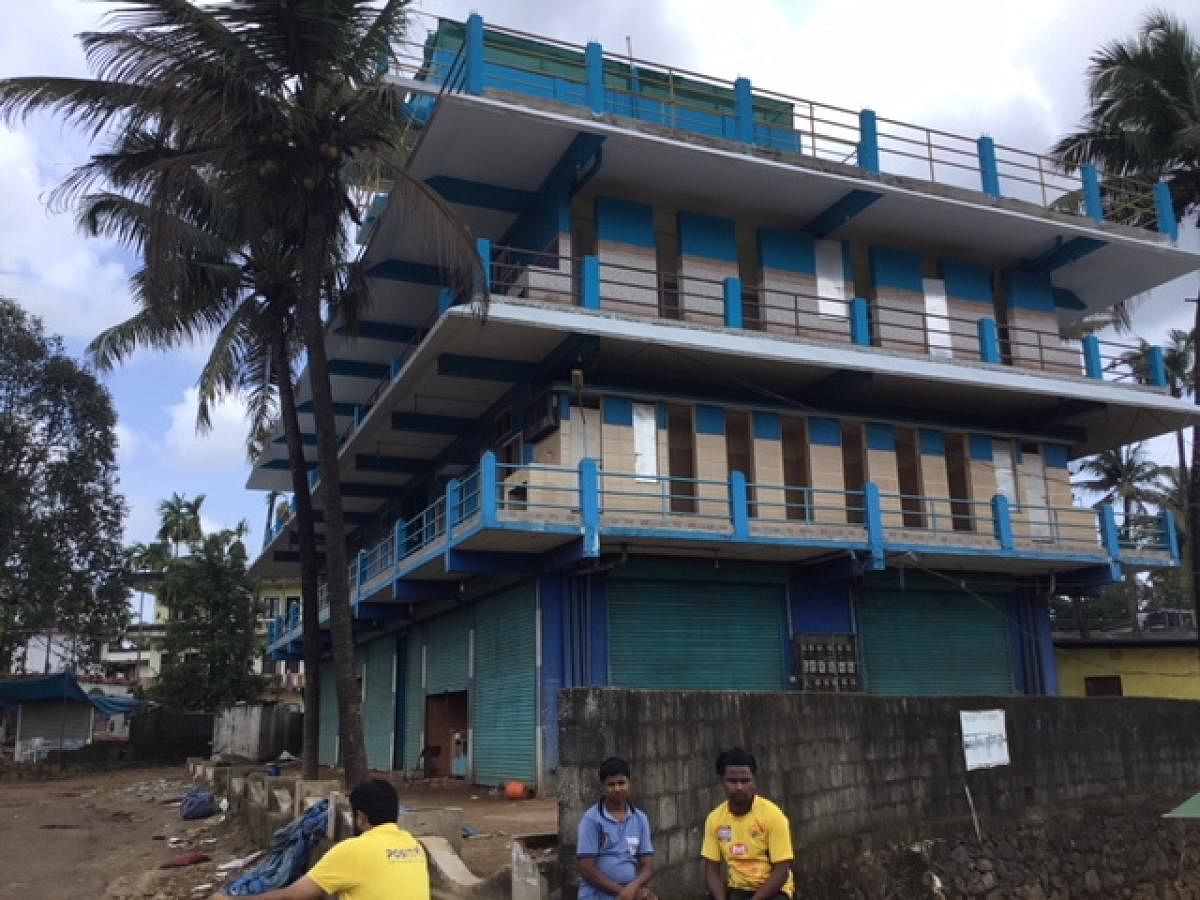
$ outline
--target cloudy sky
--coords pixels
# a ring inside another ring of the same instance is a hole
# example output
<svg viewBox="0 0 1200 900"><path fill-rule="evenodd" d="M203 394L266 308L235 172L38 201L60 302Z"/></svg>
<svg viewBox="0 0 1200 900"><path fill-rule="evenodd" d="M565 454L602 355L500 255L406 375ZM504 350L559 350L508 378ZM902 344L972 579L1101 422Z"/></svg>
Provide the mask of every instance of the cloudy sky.
<svg viewBox="0 0 1200 900"><path fill-rule="evenodd" d="M604 4L510 0L473 4L456 0L422 0L420 10L460 18L475 8L490 22L575 42L594 40L621 50L629 36L636 56L727 78L745 75L762 87L847 108L873 107L880 115L969 135L989 134L1005 144L1041 151L1077 121L1084 107L1083 76L1090 51L1108 39L1131 34L1149 6L1122 0L1011 0L1002 7L958 0L862 0L851 7L832 0L742 0L735 7L712 0L608 0ZM44 118L14 130L0 129L0 291L40 317L78 354L95 333L132 313L126 286L131 260L119 247L79 235L70 216L47 213L45 195L91 150L86 139ZM122 488L132 505L126 539L143 541L154 535L157 501L173 491L207 496L205 521L211 527L247 520L256 544L265 514L264 497L243 490L247 470L241 409L231 405L219 411L213 433L200 438L194 433L195 381L207 348L194 347L169 355L143 354L106 379L116 401L120 422ZM95 27L104 5L89 0L7 1L0 12L0 76L85 73L75 34ZM1153 341L1171 327L1190 327L1191 310L1181 299L1198 293L1196 277L1158 291L1138 310L1138 331ZM1200 32L1200 5L1191 0L1168 0L1152 4L1174 10ZM1184 240L1200 247L1194 230Z"/></svg>

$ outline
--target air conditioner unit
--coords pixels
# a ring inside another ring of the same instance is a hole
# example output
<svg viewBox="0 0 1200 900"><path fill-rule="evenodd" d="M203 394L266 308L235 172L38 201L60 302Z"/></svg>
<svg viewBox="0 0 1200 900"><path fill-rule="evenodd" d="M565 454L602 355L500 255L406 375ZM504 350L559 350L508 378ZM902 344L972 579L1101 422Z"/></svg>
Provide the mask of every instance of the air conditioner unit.
<svg viewBox="0 0 1200 900"><path fill-rule="evenodd" d="M535 397L526 410L525 421L524 438L527 443L532 443L541 439L558 428L560 420L558 396L549 390Z"/></svg>

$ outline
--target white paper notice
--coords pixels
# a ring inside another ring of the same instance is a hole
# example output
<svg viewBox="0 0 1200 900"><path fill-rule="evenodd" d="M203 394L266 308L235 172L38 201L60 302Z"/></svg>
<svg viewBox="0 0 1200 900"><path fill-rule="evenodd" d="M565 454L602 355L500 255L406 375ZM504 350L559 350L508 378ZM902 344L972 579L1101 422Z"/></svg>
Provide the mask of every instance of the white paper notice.
<svg viewBox="0 0 1200 900"><path fill-rule="evenodd" d="M1006 732L1005 710L978 710L974 711L959 711L963 738L964 755L967 771L1009 765L1010 761Z"/></svg>

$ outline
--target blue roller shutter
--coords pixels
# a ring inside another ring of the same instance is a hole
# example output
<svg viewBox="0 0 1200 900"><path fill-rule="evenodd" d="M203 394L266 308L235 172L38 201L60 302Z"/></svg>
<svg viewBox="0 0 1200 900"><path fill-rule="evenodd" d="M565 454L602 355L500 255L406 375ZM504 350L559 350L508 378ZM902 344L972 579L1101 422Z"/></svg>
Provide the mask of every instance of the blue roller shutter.
<svg viewBox="0 0 1200 900"><path fill-rule="evenodd" d="M612 686L640 689L677 690L742 690L775 691L786 687L784 594L782 586L755 584L722 584L609 579L607 586L609 661L609 676Z"/></svg>
<svg viewBox="0 0 1200 900"><path fill-rule="evenodd" d="M475 666L475 690L472 699L474 762L474 778L477 783L492 785L516 779L531 785L536 785L537 699L536 670L536 612L535 589L532 583L481 600L476 609Z"/></svg>
<svg viewBox="0 0 1200 900"><path fill-rule="evenodd" d="M421 629L417 629L409 633L406 654L405 727L404 740L404 763L406 771L414 771L422 747L425 715L425 691L421 681L422 669L423 645Z"/></svg>

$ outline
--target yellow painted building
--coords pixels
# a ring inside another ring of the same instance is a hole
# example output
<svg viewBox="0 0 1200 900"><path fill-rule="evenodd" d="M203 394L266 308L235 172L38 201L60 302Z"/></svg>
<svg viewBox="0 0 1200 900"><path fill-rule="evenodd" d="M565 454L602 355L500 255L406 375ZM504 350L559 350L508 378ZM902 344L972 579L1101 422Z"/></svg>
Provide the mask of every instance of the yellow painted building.
<svg viewBox="0 0 1200 900"><path fill-rule="evenodd" d="M1060 638L1055 641L1060 693L1065 696L1128 696L1179 699L1200 699L1200 647L1195 636L1151 636L1139 638Z"/></svg>

